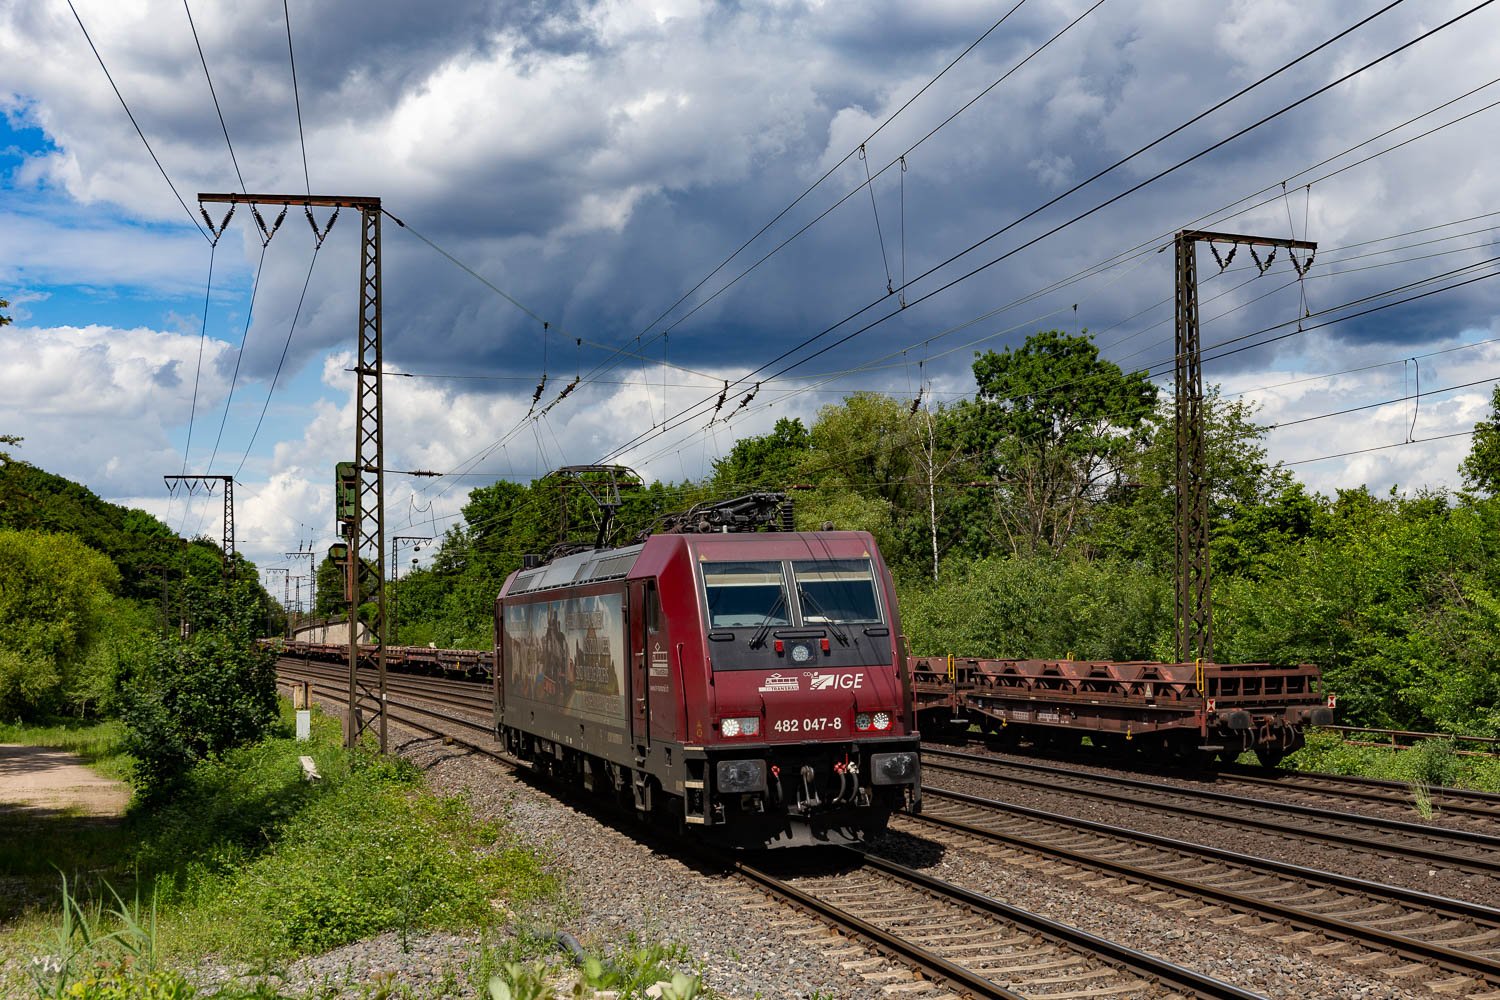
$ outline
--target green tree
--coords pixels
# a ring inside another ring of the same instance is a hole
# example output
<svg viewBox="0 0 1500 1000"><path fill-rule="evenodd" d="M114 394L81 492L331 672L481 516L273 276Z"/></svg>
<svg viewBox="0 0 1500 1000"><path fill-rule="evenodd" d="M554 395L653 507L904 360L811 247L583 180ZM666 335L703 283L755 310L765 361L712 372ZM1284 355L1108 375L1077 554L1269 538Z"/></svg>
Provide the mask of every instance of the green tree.
<svg viewBox="0 0 1500 1000"><path fill-rule="evenodd" d="M902 622L914 654L1025 658L1071 656L1087 659L1151 659L1172 636L1172 594L1169 580L1126 562L1055 557L1045 555L992 557L961 567L937 585L908 586L901 589Z"/></svg>
<svg viewBox="0 0 1500 1000"><path fill-rule="evenodd" d="M1035 333L1020 347L980 355L972 365L978 389L975 401L959 407L963 445L995 485L993 517L1006 546L1012 552L1062 551L1078 531L1087 527L1091 513L1120 482L1121 468L1147 436L1157 391L1144 372L1128 373L1102 358L1087 334L1075 336L1054 330Z"/></svg>
<svg viewBox="0 0 1500 1000"><path fill-rule="evenodd" d="M129 605L118 601L113 594L120 576L110 560L69 535L0 529L0 710L7 715L33 717L58 710L85 711L110 698L120 658L146 630Z"/></svg>
<svg viewBox="0 0 1500 1000"><path fill-rule="evenodd" d="M1263 441L1269 429L1254 422L1255 407L1243 400L1225 400L1216 385L1207 390L1203 404L1205 469L1209 486L1209 514L1214 574L1251 571L1268 550L1310 532L1316 506L1285 468L1269 463ZM1176 442L1171 408L1163 403L1140 446L1123 458L1120 478L1084 540L1089 553L1146 562L1158 571L1171 572L1175 540Z"/></svg>
<svg viewBox="0 0 1500 1000"><path fill-rule="evenodd" d="M1490 495L1500 493L1500 386L1496 386L1492 396L1490 419L1476 423L1470 451L1459 468L1466 487Z"/></svg>
<svg viewBox="0 0 1500 1000"><path fill-rule="evenodd" d="M1500 633L1500 500L1489 498L1455 507L1442 492L1378 498L1361 489L1342 491L1333 501L1320 501L1311 531L1297 542L1268 552L1263 573L1221 577L1216 588L1216 650L1221 659L1318 663L1339 700L1341 718L1355 724L1490 735L1500 731L1500 645L1494 637Z"/></svg>
<svg viewBox="0 0 1500 1000"><path fill-rule="evenodd" d="M812 447L809 432L799 418L779 418L770 434L741 438L735 442L728 455L714 461L712 482L717 491L726 496L757 491L780 491L794 484L800 458Z"/></svg>
<svg viewBox="0 0 1500 1000"><path fill-rule="evenodd" d="M8 325L12 322L11 318L0 311L0 327ZM8 300L0 299L0 310L10 307Z"/></svg>

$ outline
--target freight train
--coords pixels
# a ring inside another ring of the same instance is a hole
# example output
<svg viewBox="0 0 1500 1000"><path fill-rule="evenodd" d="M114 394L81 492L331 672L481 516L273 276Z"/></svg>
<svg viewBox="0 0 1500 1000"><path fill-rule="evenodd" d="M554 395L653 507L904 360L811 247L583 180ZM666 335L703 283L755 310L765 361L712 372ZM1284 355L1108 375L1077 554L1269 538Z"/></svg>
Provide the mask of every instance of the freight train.
<svg viewBox="0 0 1500 1000"><path fill-rule="evenodd" d="M1305 726L1331 725L1336 698L1324 690L1319 669L1311 664L1246 664L976 659L948 657L913 657L909 662L919 727L929 737L967 734L973 725L1002 746L1014 746L1023 740L1050 751L1077 749L1086 736L1092 746L1115 757L1131 748L1158 759L1202 767L1231 761L1248 750L1268 767L1302 746Z"/></svg>

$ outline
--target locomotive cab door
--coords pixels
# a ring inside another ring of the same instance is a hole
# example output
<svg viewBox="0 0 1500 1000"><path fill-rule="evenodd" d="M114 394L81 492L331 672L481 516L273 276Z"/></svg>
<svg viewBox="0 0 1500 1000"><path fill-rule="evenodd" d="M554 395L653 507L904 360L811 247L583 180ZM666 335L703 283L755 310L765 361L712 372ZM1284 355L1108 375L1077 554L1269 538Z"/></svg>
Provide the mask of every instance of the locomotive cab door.
<svg viewBox="0 0 1500 1000"><path fill-rule="evenodd" d="M493 711L495 735L497 739L501 738L504 719L505 695L505 673L508 666L506 651L507 641L504 630L502 602L497 598L494 606L495 638L492 656L492 667Z"/></svg>
<svg viewBox="0 0 1500 1000"><path fill-rule="evenodd" d="M650 741L650 714L651 652L653 640L658 640L661 617L661 608L655 580L632 581L630 588L631 679L630 686L631 706L631 728L634 744L645 747Z"/></svg>

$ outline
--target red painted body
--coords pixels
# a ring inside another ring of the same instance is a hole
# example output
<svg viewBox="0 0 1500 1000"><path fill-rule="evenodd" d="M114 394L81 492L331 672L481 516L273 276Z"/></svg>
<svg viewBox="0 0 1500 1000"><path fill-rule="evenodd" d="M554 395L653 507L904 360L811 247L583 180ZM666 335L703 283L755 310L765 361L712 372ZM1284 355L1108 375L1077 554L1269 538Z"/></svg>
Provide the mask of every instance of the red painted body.
<svg viewBox="0 0 1500 1000"><path fill-rule="evenodd" d="M870 535L855 532L656 535L637 547L578 554L509 577L496 603L496 733L513 754L595 787L608 786L643 812L667 812L688 826L738 843L775 844L854 838L883 826L891 810L918 803L917 743L893 584Z"/></svg>

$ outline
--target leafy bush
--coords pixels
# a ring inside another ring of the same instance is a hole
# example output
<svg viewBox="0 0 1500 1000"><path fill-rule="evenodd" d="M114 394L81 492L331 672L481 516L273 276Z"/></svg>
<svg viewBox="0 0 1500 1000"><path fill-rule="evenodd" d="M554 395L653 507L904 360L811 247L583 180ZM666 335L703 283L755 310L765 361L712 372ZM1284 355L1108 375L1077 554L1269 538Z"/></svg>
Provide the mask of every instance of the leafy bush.
<svg viewBox="0 0 1500 1000"><path fill-rule="evenodd" d="M250 958L316 953L383 931L485 924L492 918L494 899L524 900L552 892L553 882L534 853L504 842L498 825L476 821L464 800L436 798L421 791L421 775L409 762L364 751L344 751L335 722L318 717L311 745L279 737L227 752L194 768L174 802L158 811L138 860L143 869L156 871L157 900L170 909L178 947ZM303 782L297 757L312 754L324 778L317 786Z"/></svg>
<svg viewBox="0 0 1500 1000"><path fill-rule="evenodd" d="M128 728L125 748L137 761L135 781L147 798L164 798L178 788L194 765L228 749L254 741L264 733L277 714L274 655L253 645L257 612L251 588L241 585L215 594L198 619L206 624L189 638L164 637L122 691L122 717Z"/></svg>
<svg viewBox="0 0 1500 1000"><path fill-rule="evenodd" d="M1347 742L1338 732L1311 730L1306 735L1306 746L1286 759L1284 766L1309 771L1365 776L1405 782L1416 788L1455 787L1500 792L1500 758L1458 754L1456 741L1448 739L1424 740L1409 748L1400 749L1378 746L1362 746Z"/></svg>

